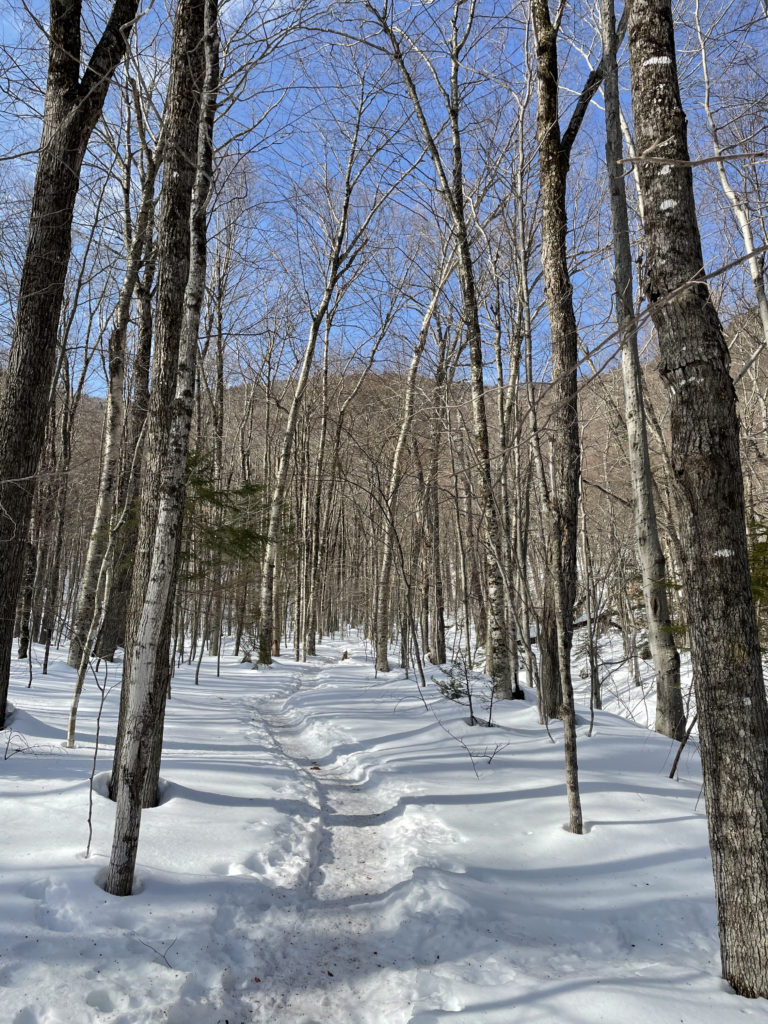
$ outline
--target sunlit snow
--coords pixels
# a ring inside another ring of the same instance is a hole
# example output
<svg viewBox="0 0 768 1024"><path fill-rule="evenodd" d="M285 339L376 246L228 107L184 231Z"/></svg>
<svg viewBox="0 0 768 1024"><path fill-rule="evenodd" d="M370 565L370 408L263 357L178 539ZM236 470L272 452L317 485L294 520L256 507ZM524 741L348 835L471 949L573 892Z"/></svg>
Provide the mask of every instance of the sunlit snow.
<svg viewBox="0 0 768 1024"><path fill-rule="evenodd" d="M325 641L306 665L283 657L270 669L256 671L229 654L217 679L214 659L204 659L198 688L191 668L178 669L168 710L161 805L143 815L136 895L120 900L98 887L111 843L113 806L105 795L118 702L116 689L107 697L95 783L92 857L85 859L89 786L98 695L90 680L81 707L77 749L62 748L74 672L59 659L26 690L26 663L14 662L13 717L3 736L0 956L1 1020L18 1024L449 1024L617 1024L721 1024L743 1018L768 1021L768 1002L741 1000L721 980L704 807L695 745L685 748L676 781L667 778L677 745L611 712L597 712L591 738L588 709L579 707L580 768L586 835L567 833L560 728L551 722L552 743L538 720L534 699L494 706L495 728L467 725L467 709L442 698L433 683L423 692L399 669L377 678L365 644L352 636ZM606 696L612 708L641 720L654 712L648 685L632 687L609 647L603 649Z"/></svg>

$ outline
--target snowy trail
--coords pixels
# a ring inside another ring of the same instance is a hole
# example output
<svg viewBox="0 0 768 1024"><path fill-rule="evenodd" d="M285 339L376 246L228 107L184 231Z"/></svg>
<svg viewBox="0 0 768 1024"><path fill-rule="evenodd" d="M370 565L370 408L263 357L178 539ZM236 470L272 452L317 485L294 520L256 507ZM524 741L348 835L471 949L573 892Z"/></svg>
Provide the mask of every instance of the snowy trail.
<svg viewBox="0 0 768 1024"><path fill-rule="evenodd" d="M251 1008L251 1020L272 1024L276 1021L316 1024L343 1020L381 1024L380 1007L383 998L392 1009L387 1019L392 1024L405 1024L412 1019L411 1005L417 996L417 965L411 956L401 957L386 938L387 895L410 879L413 873L396 839L403 826L391 788L373 785L369 774L350 751L336 756L335 747L348 748L349 738L338 724L325 723L321 730L306 729L303 715L281 696L268 701L259 715L274 745L275 753L290 762L298 775L312 786L319 813L305 878L269 917L243 923L245 945L252 937L263 953L259 997ZM296 676L296 693L332 681L341 663L340 650Z"/></svg>
<svg viewBox="0 0 768 1024"><path fill-rule="evenodd" d="M160 805L143 815L136 894L126 899L108 896L97 884L111 845L115 806L104 796L118 707L115 693L105 708L94 805L92 856L83 858L98 693L93 686L84 693L77 748L62 748L73 676L62 655L29 691L20 665L13 695L16 706L0 769L5 828L0 833L0 1024L616 1024L727 1024L748 1017L768 1023L768 1001L737 1000L720 979L711 872L695 747L688 744L676 781L669 780L670 743L609 713L596 713L593 736L580 729L580 770L587 833L579 838L566 832L561 735L553 722L551 743L530 700L496 706L493 731L469 726L464 708L442 698L434 684L422 692L398 670L377 677L363 641L326 640L306 665L279 658L270 669L255 671L233 655L203 660L199 687L191 665L178 668L166 724Z"/></svg>

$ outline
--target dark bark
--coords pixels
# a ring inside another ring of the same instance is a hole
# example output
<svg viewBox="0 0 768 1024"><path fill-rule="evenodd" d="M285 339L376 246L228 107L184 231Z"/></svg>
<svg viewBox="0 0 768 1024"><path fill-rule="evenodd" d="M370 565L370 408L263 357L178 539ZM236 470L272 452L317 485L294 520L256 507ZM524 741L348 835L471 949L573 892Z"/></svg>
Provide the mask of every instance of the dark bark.
<svg viewBox="0 0 768 1024"><path fill-rule="evenodd" d="M27 542L25 551L21 602L19 614L19 635L17 654L18 660L27 658L30 639L30 622L32 609L33 595L37 557L37 550L33 542Z"/></svg>
<svg viewBox="0 0 768 1024"><path fill-rule="evenodd" d="M722 329L707 287L695 207L685 119L678 84L671 5L667 0L635 0L629 26L632 91L646 246L644 287L660 342L660 372L668 389L671 409L671 453L680 539L688 632L690 640L724 977L740 995L768 997L768 718L749 568L735 392L729 372L729 356Z"/></svg>
<svg viewBox="0 0 768 1024"><path fill-rule="evenodd" d="M558 650L557 627L552 586L548 582L545 586L538 628L539 672L538 704L541 721L559 717L562 702L562 692L558 664Z"/></svg>
<svg viewBox="0 0 768 1024"><path fill-rule="evenodd" d="M146 451L142 474L139 525L128 610L122 692L111 792L116 793L126 727L132 674L133 648L148 586L164 470L172 422L185 294L190 264L190 211L196 171L201 84L204 72L204 58L202 50L204 0L183 0L175 16L170 79L164 113L166 154L158 222L157 245L158 280L155 313L155 351L152 370L153 385L149 403ZM167 644L158 643L155 677L169 679ZM144 795L145 805L154 806L157 794L148 790ZM167 614L162 628L170 635L171 615ZM162 735L152 737L153 748L159 749ZM158 719L162 720L162 709L158 703Z"/></svg>
<svg viewBox="0 0 768 1024"><path fill-rule="evenodd" d="M582 825L578 781L575 720L570 665L573 629L573 608L575 599L580 451L577 411L578 337L566 249L567 227L566 186L570 151L561 144L558 105L557 27L550 19L548 0L534 0L533 8L536 33L538 102L537 133L542 211L542 267L551 338L554 439L553 443L554 485L550 492L552 534L550 539L551 563L558 635L558 661L561 687L567 786L569 799L571 832L581 833Z"/></svg>
<svg viewBox="0 0 768 1024"><path fill-rule="evenodd" d="M174 220L187 208L187 272L180 319L176 322L177 336L172 340L166 330L163 341L177 351L177 369L167 437L162 454L159 501L154 512L147 588L139 621L131 625L131 675L123 680L129 695L117 782L115 831L105 889L116 896L131 894L142 807L156 801L164 712L169 683L169 655L174 595L180 557L190 433L193 411L200 312L205 288L207 203L212 175L212 135L218 84L218 41L216 0L181 0L174 25L169 99L176 108L178 122L168 121L169 134L176 128L180 142L189 147L183 151L193 172L192 182L185 178L182 187L188 190L188 196L178 195L179 179L172 179L166 209L175 213L166 225L174 235L180 226ZM158 335L167 326L158 319ZM169 296L168 312L175 312ZM160 282L165 267L160 262ZM141 533L149 524L141 523Z"/></svg>
<svg viewBox="0 0 768 1024"><path fill-rule="evenodd" d="M0 551L4 568L0 588L0 727L5 721L14 613L21 582L25 544L38 462L43 448L49 398L55 372L57 336L71 246L71 226L84 154L94 127L100 115L113 71L125 52L128 31L135 16L138 0L117 0L90 60L81 53L81 0L51 0L48 71L39 158L33 192L27 247L23 265L11 349L0 405L0 435L5 440L0 450ZM81 61L86 69L80 78Z"/></svg>
<svg viewBox="0 0 768 1024"><path fill-rule="evenodd" d="M638 348L638 333L632 290L632 261L622 153L614 7L613 0L602 0L602 26L604 45L605 86L606 158L610 195L615 270L614 279L625 397L625 405L634 509L635 533L642 576L649 644L653 659L657 690L656 731L681 741L685 733L685 719L680 682L680 660L673 636L667 597L667 572L657 527L642 389L642 376Z"/></svg>

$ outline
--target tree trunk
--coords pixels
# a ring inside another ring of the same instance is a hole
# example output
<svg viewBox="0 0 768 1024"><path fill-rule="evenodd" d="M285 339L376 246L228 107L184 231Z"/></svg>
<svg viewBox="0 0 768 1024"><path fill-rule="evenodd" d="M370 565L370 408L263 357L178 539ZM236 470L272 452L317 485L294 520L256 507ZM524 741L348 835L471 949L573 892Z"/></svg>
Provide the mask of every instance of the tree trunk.
<svg viewBox="0 0 768 1024"><path fill-rule="evenodd" d="M395 509L397 494L402 478L402 463L415 409L416 383L419 365L427 342L429 329L442 289L446 282L448 275L444 266L426 311L423 316L419 333L412 357L405 386L404 411L398 438L392 458L388 488L384 500L384 531L381 561L378 578L376 609L376 671L389 672L388 651L388 642L390 631L389 601L392 566L397 539L396 534Z"/></svg>
<svg viewBox="0 0 768 1024"><path fill-rule="evenodd" d="M132 889L142 807L149 787L156 792L155 753L162 727L167 689L171 614L179 560L194 393L200 312L205 288L206 250L206 212L212 174L212 133L218 83L217 0L182 0L175 19L168 109L174 112L179 128L178 141L187 142L186 156L193 171L194 188L174 180L170 191L184 187L189 194L168 196L168 206L181 213L187 207L188 277L182 299L184 308L180 325L177 384L171 413L170 434L162 468L162 489L155 528L148 584L140 619L134 633L128 710L116 795L115 832L105 889L113 895L129 895ZM180 110L174 102L184 99ZM169 228L182 226L166 222Z"/></svg>
<svg viewBox="0 0 768 1024"><path fill-rule="evenodd" d="M557 27L550 19L548 0L532 0L536 33L538 96L537 127L542 208L542 264L552 346L552 373L554 401L554 485L550 493L552 534L553 584L558 636L558 664L561 684L566 772L571 832L582 833L582 821L578 781L575 720L570 665L576 580L576 565L580 455L577 410L578 338L566 249L567 227L566 192L569 152L561 142L558 109L558 78Z"/></svg>
<svg viewBox="0 0 768 1024"><path fill-rule="evenodd" d="M551 581L545 581L542 604L538 627L539 671L538 703L540 719L543 723L552 718L558 718L562 704L562 691L558 667L557 623Z"/></svg>
<svg viewBox="0 0 768 1024"><path fill-rule="evenodd" d="M11 349L0 402L0 435L5 440L0 449L0 548L4 564L0 593L0 728L5 721L14 613L20 586L36 469L43 447L49 397L55 371L57 337L71 247L71 226L84 154L94 127L100 115L114 68L123 56L138 0L116 0L102 34L89 59L81 53L81 0L51 4L48 72L38 164L33 193L27 247L23 265ZM81 61L86 70L80 78Z"/></svg>
<svg viewBox="0 0 768 1024"><path fill-rule="evenodd" d="M133 659L151 573L157 519L161 498L165 491L164 468L173 419L181 337L190 264L190 210L196 174L200 101L199 91L205 70L202 49L204 0L182 0L176 14L170 77L165 108L166 159L161 194L161 206L158 223L158 279L155 317L156 337L144 467L142 477L140 517L129 604L122 691L111 788L113 797L118 792L131 689L134 680ZM150 679L168 675L167 649L156 637L150 647L158 657ZM145 795L146 804L153 807L157 797L150 785ZM170 616L163 629L170 629ZM193 62L187 58L190 53L196 55Z"/></svg>
<svg viewBox="0 0 768 1024"><path fill-rule="evenodd" d="M97 503L74 616L68 664L79 668L86 638L91 630L91 623L98 613L95 604L97 584L103 558L109 541L109 521L112 511L117 484L124 410L123 391L125 371L125 355L127 332L132 299L138 279L154 197L154 185L158 162L152 158L142 184L142 200L127 258L125 271L114 315L114 322L108 343L109 369L105 425Z"/></svg>
<svg viewBox="0 0 768 1024"><path fill-rule="evenodd" d="M613 233L615 295L621 352L629 457L634 509L635 535L641 570L649 645L655 670L657 694L655 730L680 742L685 733L685 715L680 684L680 660L673 636L667 598L667 579L666 564L659 539L654 502L642 388L642 373L639 360L637 329L632 291L632 262L622 152L614 5L613 0L602 0L603 59L606 66L604 86L606 133L606 153Z"/></svg>
<svg viewBox="0 0 768 1024"><path fill-rule="evenodd" d="M672 461L682 554L682 568L697 708L724 977L740 995L768 997L768 717L749 568L735 392L729 372L729 357L721 326L706 284L687 144L686 122L679 91L670 0L634 0L629 29L632 90L646 246L644 286L659 339L661 373L668 390L671 407Z"/></svg>
<svg viewBox="0 0 768 1024"><path fill-rule="evenodd" d="M21 601L19 612L19 623L17 656L19 660L27 658L30 640L30 620L32 608L33 593L36 569L36 560L37 550L35 544L29 540L25 546L24 566Z"/></svg>

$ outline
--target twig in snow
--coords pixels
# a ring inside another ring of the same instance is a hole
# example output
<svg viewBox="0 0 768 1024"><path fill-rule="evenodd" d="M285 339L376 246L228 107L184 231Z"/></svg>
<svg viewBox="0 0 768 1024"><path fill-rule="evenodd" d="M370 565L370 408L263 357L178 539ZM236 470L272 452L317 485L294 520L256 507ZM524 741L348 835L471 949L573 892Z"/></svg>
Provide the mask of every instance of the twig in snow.
<svg viewBox="0 0 768 1024"><path fill-rule="evenodd" d="M134 932L133 936L144 946L156 954L165 964L170 969L174 969L167 957L168 954L178 940L178 936L169 942L163 951L158 949L150 943L144 940Z"/></svg>
<svg viewBox="0 0 768 1024"><path fill-rule="evenodd" d="M698 719L698 713L696 713L687 729L683 739L680 744L671 769L669 775L669 779L674 779L675 774L683 751L696 724Z"/></svg>
<svg viewBox="0 0 768 1024"><path fill-rule="evenodd" d="M104 705L107 697L116 684L107 689L108 667L105 667L105 674L104 683L100 682L98 675L91 664L91 669L95 679L96 685L100 692L100 703L96 721L94 751L89 781L89 799L87 823L88 827L88 841L84 858L89 859L92 841L93 829L92 821L93 811L93 792L99 746L101 721Z"/></svg>

